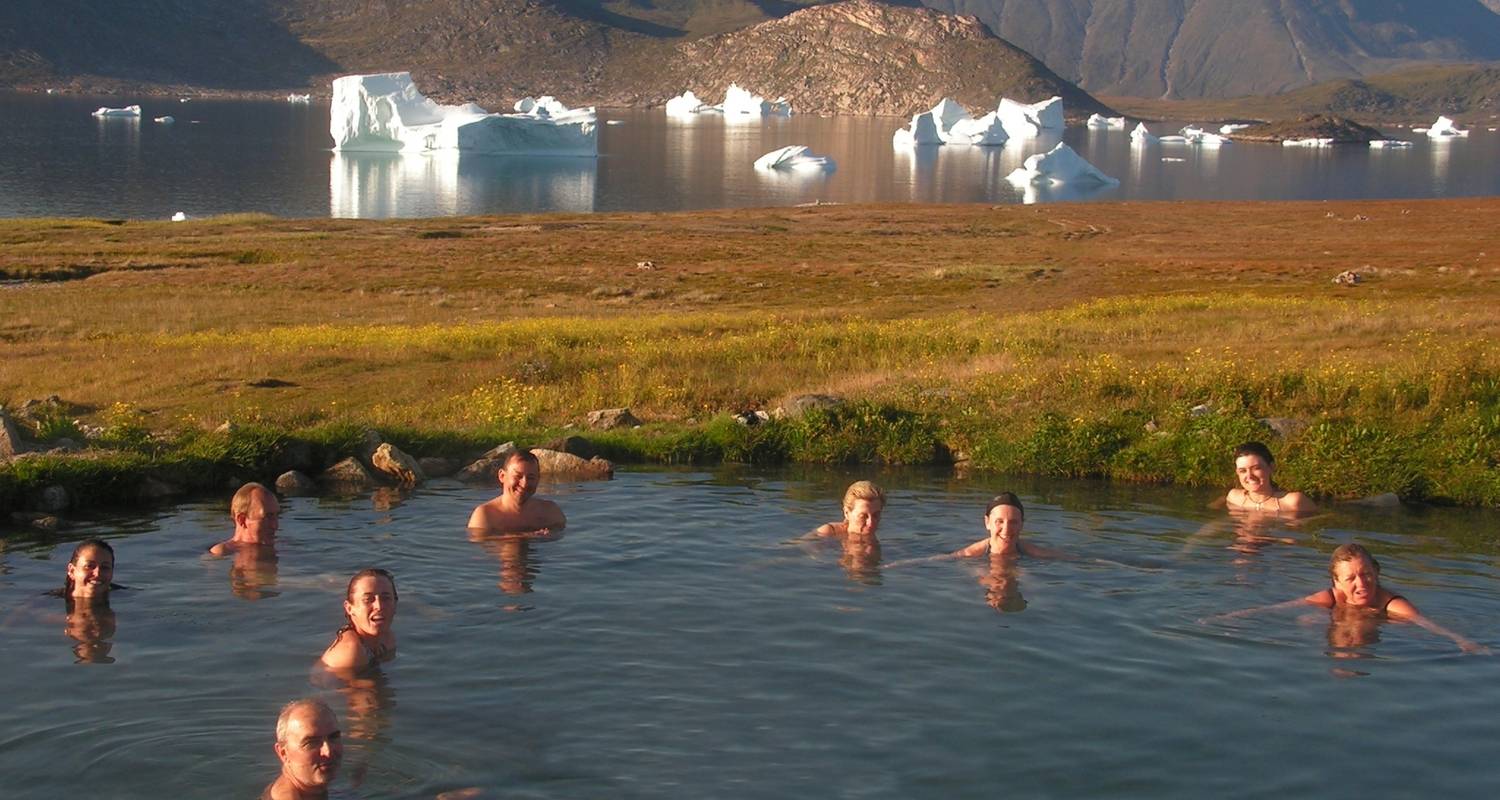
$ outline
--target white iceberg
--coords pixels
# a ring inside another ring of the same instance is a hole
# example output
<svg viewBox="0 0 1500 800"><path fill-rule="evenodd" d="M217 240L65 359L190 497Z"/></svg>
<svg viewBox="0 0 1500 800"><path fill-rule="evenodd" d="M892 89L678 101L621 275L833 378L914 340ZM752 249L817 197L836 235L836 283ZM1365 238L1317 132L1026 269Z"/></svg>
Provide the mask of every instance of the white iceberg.
<svg viewBox="0 0 1500 800"><path fill-rule="evenodd" d="M1231 123L1222 125L1219 129L1219 134L1226 135L1242 130L1243 130L1253 126L1248 123Z"/></svg>
<svg viewBox="0 0 1500 800"><path fill-rule="evenodd" d="M1431 138L1446 138L1465 137L1469 136L1469 131L1457 129L1455 122L1446 116L1440 116L1434 124L1424 132Z"/></svg>
<svg viewBox="0 0 1500 800"><path fill-rule="evenodd" d="M1143 122L1137 125L1131 132L1131 138L1133 145L1140 145L1153 144L1160 141L1159 137L1151 133Z"/></svg>
<svg viewBox="0 0 1500 800"><path fill-rule="evenodd" d="M733 83L727 89L725 101L722 106L723 113L727 115L782 116L790 116L792 112L790 105L785 98L769 101L742 88Z"/></svg>
<svg viewBox="0 0 1500 800"><path fill-rule="evenodd" d="M1221 135L1211 133L1192 125L1183 127L1180 133L1187 143L1207 147L1217 147L1229 143L1228 139ZM1167 137L1163 137L1162 141L1167 141Z"/></svg>
<svg viewBox="0 0 1500 800"><path fill-rule="evenodd" d="M1116 130L1124 130L1126 127L1126 117L1105 117L1096 113L1090 116L1086 124L1089 129Z"/></svg>
<svg viewBox="0 0 1500 800"><path fill-rule="evenodd" d="M544 95L539 97L525 97L515 103L513 107L517 113L544 119L565 119L581 114L594 115L595 111L593 107L578 109L570 109L551 95ZM472 112L486 113L483 109L471 103L461 107Z"/></svg>
<svg viewBox="0 0 1500 800"><path fill-rule="evenodd" d="M310 104L312 99L311 94L301 94L291 93L286 96L286 102L293 104Z"/></svg>
<svg viewBox="0 0 1500 800"><path fill-rule="evenodd" d="M170 221L175 222L180 222L187 221L188 217L184 212L180 211L174 213L170 219Z"/></svg>
<svg viewBox="0 0 1500 800"><path fill-rule="evenodd" d="M721 111L718 107L708 104L697 98L693 92L689 90L678 96L669 99L666 104L666 114L673 116L682 116Z"/></svg>
<svg viewBox="0 0 1500 800"><path fill-rule="evenodd" d="M1062 130L1065 126L1063 103L1060 97L1055 96L1047 100L1033 104L1024 104L1005 98L1001 99L997 112L1005 131L1012 137L1031 137L1039 135L1043 130Z"/></svg>
<svg viewBox="0 0 1500 800"><path fill-rule="evenodd" d="M1369 147L1375 149L1402 149L1414 147L1414 143L1409 141L1401 140L1373 140L1369 142Z"/></svg>
<svg viewBox="0 0 1500 800"><path fill-rule="evenodd" d="M790 145L770 152L757 159L754 163L754 167L759 170L819 170L832 171L836 165L831 158L814 154L809 147L802 145Z"/></svg>
<svg viewBox="0 0 1500 800"><path fill-rule="evenodd" d="M522 101L531 111L518 114L492 114L471 103L460 106L443 106L420 94L407 72L344 76L334 80L330 130L336 150L354 152L428 152L449 150L494 155L598 156L596 119L593 107L571 111L549 97Z"/></svg>
<svg viewBox="0 0 1500 800"><path fill-rule="evenodd" d="M138 105L132 105L121 108L117 108L101 107L91 113L93 117L100 118L135 118L137 119L141 117L141 107Z"/></svg>
<svg viewBox="0 0 1500 800"><path fill-rule="evenodd" d="M169 115L154 118L154 122L162 124L171 124L175 122L175 118Z"/></svg>
<svg viewBox="0 0 1500 800"><path fill-rule="evenodd" d="M914 115L908 127L898 130L893 136L893 145L900 147L941 144L991 146L1003 145L1009 137L1000 120L998 112L991 112L977 119L972 118L961 105L949 98L944 98L932 110Z"/></svg>
<svg viewBox="0 0 1500 800"><path fill-rule="evenodd" d="M1047 153L1029 156L1022 167L1012 172L1006 180L1019 187L1031 185L1074 185L1117 186L1119 181L1106 175L1080 156L1066 144L1060 143Z"/></svg>
<svg viewBox="0 0 1500 800"><path fill-rule="evenodd" d="M1286 139L1282 141L1283 147L1304 147L1315 148L1330 147L1335 144L1334 138L1300 138L1298 139Z"/></svg>

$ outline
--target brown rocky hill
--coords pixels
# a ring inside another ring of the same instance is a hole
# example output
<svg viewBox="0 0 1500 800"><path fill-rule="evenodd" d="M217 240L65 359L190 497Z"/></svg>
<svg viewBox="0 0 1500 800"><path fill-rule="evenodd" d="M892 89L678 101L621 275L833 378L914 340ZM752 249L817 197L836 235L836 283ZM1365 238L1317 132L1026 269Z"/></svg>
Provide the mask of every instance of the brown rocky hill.
<svg viewBox="0 0 1500 800"><path fill-rule="evenodd" d="M0 0L0 84L169 90L282 91L307 87L325 94L332 76L358 72L410 70L423 91L445 102L472 99L502 109L519 96L549 93L572 105L655 106L688 88L717 102L730 80L766 96L787 96L798 112L911 114L948 95L976 109L993 106L1001 95L1030 101L1061 94L1072 113L1102 111L1105 107L972 19L860 0L808 8L744 29L698 39L661 35L667 28L594 9L581 12L543 0Z"/></svg>
<svg viewBox="0 0 1500 800"><path fill-rule="evenodd" d="M867 0L852 1L813 7L739 31L676 43L660 74L640 83L633 96L655 104L687 88L706 100L718 101L730 80L768 97L787 96L796 111L807 113L865 113L903 116L930 107L946 95L975 110L992 109L1002 95L1031 102L1061 95L1070 114L1087 114L1107 110L1101 103L1058 76L1028 54L997 37L973 17L956 17L921 8L895 7ZM641 75L645 69L621 70L620 75ZM664 97L659 88L665 78L670 89Z"/></svg>

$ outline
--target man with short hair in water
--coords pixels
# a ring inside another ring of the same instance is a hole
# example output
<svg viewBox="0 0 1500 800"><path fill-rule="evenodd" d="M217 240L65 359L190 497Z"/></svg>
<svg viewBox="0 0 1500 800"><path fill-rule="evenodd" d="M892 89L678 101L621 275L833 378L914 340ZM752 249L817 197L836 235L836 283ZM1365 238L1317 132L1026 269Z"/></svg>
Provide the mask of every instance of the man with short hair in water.
<svg viewBox="0 0 1500 800"><path fill-rule="evenodd" d="M342 760L343 746L338 719L330 707L320 700L308 698L296 700L283 707L277 719L274 749L282 767L280 775L262 793L261 800L308 800L327 797L329 784L334 780Z"/></svg>
<svg viewBox="0 0 1500 800"><path fill-rule="evenodd" d="M234 527L233 537L209 547L209 555L221 556L236 552L243 548L263 547L274 548L279 525L280 507L275 495L261 483L250 482L243 485L232 498L230 511Z"/></svg>
<svg viewBox="0 0 1500 800"><path fill-rule="evenodd" d="M497 497L475 508L467 526L473 532L546 537L556 533L565 526L566 520L562 511L555 502L534 496L540 481L540 466L537 457L529 451L518 450L510 454L499 471L500 493Z"/></svg>

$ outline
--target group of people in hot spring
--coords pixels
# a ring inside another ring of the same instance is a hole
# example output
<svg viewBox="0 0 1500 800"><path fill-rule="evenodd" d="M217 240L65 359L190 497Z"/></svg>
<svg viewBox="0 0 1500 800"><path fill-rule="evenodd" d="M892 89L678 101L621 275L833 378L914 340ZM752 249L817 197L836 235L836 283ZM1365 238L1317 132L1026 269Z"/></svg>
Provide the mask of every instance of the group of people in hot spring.
<svg viewBox="0 0 1500 800"><path fill-rule="evenodd" d="M1334 549L1329 564L1330 587L1277 605L1232 612L1223 617L1244 616L1277 607L1303 605L1329 609L1335 617L1369 628L1383 619L1410 622L1454 641L1465 652L1487 652L1484 648L1424 617L1411 602L1382 584L1379 563L1365 547L1351 542ZM397 642L394 628L399 601L395 577L387 569L369 568L356 572L348 582L343 603L345 620L317 662L327 673L349 680L396 656ZM276 720L274 750L283 768L261 797L274 799L323 797L340 766L342 751L340 724L332 709L319 699L307 698L287 703ZM498 535L514 542L558 537L566 521L557 503L534 496L541 477L536 456L517 450L499 470L500 495L474 509L467 527L476 541ZM1075 557L1022 540L1025 512L1020 498L1009 492L995 496L984 510L985 537L955 551L918 560L990 557L992 569L984 579L991 604L1002 610L1017 610L1018 597L1008 572L1019 559L1066 559ZM1238 485L1223 499L1227 508L1251 515L1306 515L1317 508L1303 493L1281 489L1273 479L1275 460L1262 443L1248 442L1233 451ZM879 560L878 528L887 502L883 490L870 481L858 481L847 488L842 501L843 519L817 527L804 540L838 540L847 563L873 563ZM220 557L274 547L280 511L275 495L259 483L242 486L230 502L235 535L209 548L209 556ZM107 608L116 563L112 545L94 537L77 545L68 562L62 590L72 621L76 610Z"/></svg>

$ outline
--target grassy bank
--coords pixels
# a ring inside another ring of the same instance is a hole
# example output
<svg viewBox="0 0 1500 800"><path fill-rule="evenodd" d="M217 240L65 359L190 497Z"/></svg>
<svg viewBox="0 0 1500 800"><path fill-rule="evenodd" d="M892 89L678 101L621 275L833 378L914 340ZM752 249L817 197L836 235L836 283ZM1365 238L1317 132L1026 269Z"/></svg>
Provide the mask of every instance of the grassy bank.
<svg viewBox="0 0 1500 800"><path fill-rule="evenodd" d="M229 479L272 474L290 448L327 457L350 451L367 425L416 454L466 456L509 438L539 444L598 407L630 406L646 426L594 436L604 454L623 460L688 462L961 463L965 468L1214 485L1228 482L1227 450L1245 438L1267 439L1281 455L1287 484L1333 497L1384 492L1470 504L1500 505L1500 313L1500 237L1491 223L1500 201L1430 201L1393 203L1133 204L1026 207L843 207L652 215L551 216L375 222L229 218L182 224L48 220L0 221L0 275L26 281L0 290L0 401L58 394L77 408L43 424L42 438L77 437L73 419L101 427L105 455L31 458L0 467L0 505L26 506L40 486L61 481L89 500L131 500L145 471L214 489ZM807 392L840 394L846 405L754 428L726 416ZM1330 278L1348 268L1363 274L1358 287L1335 287ZM225 419L241 426L230 434L212 432ZM1275 434L1260 419L1283 418Z"/></svg>

